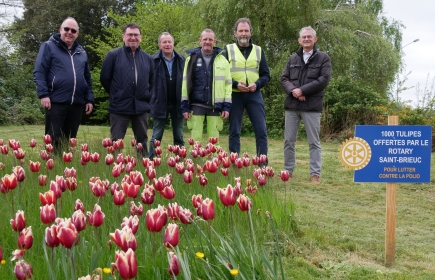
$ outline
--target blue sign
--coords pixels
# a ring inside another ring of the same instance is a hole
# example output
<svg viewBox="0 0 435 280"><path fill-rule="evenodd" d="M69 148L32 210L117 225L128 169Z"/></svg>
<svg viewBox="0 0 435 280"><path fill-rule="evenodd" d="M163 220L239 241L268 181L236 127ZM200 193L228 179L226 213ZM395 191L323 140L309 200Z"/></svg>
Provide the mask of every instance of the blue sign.
<svg viewBox="0 0 435 280"><path fill-rule="evenodd" d="M355 130L354 147L349 142L347 155L349 164L359 164L360 168L355 168L354 177L354 182L387 182L392 183L396 182L419 183L430 182L431 158L432 136L432 126L401 126L397 125L387 126L363 125L357 125Z"/></svg>

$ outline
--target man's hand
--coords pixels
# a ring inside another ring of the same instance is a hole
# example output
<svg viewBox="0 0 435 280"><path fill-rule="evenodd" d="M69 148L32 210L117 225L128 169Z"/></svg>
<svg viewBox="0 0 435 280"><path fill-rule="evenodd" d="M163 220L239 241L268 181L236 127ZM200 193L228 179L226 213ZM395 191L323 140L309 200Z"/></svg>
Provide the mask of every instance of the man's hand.
<svg viewBox="0 0 435 280"><path fill-rule="evenodd" d="M227 111L222 111L221 113L222 119L227 119L229 116L229 112Z"/></svg>
<svg viewBox="0 0 435 280"><path fill-rule="evenodd" d="M249 92L255 92L257 88L256 84L255 83L251 83L248 87Z"/></svg>
<svg viewBox="0 0 435 280"><path fill-rule="evenodd" d="M93 107L92 103L88 103L87 105L86 103L86 107L85 111L88 116L91 112L92 114Z"/></svg>
<svg viewBox="0 0 435 280"><path fill-rule="evenodd" d="M41 98L40 101L41 101L41 105L45 108L49 110L51 109L51 102L49 97L44 97L46 98Z"/></svg>
<svg viewBox="0 0 435 280"><path fill-rule="evenodd" d="M239 82L237 86L237 87L240 92L249 92L249 89L244 82Z"/></svg>
<svg viewBox="0 0 435 280"><path fill-rule="evenodd" d="M189 112L185 112L184 114L183 112L183 116L185 120L189 120L190 118L190 113Z"/></svg>
<svg viewBox="0 0 435 280"><path fill-rule="evenodd" d="M303 94L300 88L295 88L297 89L292 90L292 93L293 97L298 98L302 96L303 96Z"/></svg>

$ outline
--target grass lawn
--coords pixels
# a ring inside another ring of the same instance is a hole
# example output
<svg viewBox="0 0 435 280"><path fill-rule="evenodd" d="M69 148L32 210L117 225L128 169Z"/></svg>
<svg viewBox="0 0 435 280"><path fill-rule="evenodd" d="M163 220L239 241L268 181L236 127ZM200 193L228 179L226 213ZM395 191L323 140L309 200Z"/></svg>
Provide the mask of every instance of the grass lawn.
<svg viewBox="0 0 435 280"><path fill-rule="evenodd" d="M339 143L330 142L322 143L323 168L320 184L312 184L309 179L308 155L308 146L306 141L301 140L297 142L297 165L292 179L286 183L287 192L282 184L276 184L275 188L282 193L281 199L292 199L296 207L294 231L280 234L289 238L282 244L286 279L435 279L435 217L435 192L433 179L430 184L397 184L396 249L396 261L391 267L385 267L385 200L386 187L384 183L353 183L353 171L342 166L338 158ZM28 147L28 141L33 137L41 144L44 130L43 126L17 126L13 127L0 127L0 139L15 139L20 141L22 147ZM283 140L269 140L269 164L275 171L276 177L283 168ZM77 137L82 143L93 139L101 139L109 136L109 127L81 126ZM252 155L255 151L255 138L243 137L242 142L242 151ZM171 144L171 132L166 130L162 144L163 148ZM220 139L222 148L227 149L227 135L222 135ZM130 128L125 139L127 145L133 137ZM189 133L185 133L185 139L189 139ZM431 172L433 176L434 169L432 164Z"/></svg>

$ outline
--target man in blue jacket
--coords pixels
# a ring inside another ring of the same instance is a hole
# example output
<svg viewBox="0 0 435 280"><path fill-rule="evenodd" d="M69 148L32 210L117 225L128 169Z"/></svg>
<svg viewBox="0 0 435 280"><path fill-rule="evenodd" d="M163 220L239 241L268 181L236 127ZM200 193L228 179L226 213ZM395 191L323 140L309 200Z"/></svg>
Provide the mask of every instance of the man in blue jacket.
<svg viewBox="0 0 435 280"><path fill-rule="evenodd" d="M50 37L50 39L42 44L38 53L34 69L34 78L37 94L41 101L41 105L45 108L45 134L49 134L52 138L55 154L61 154L61 144L67 142L69 138L76 138L79 126L82 118L83 110L88 114L92 113L94 101L91 76L86 52L76 41L79 34L79 28L78 24L74 18L69 17L63 21L59 31L61 32Z"/></svg>
<svg viewBox="0 0 435 280"><path fill-rule="evenodd" d="M153 58L148 54L140 49L141 35L140 27L134 23L129 23L123 27L122 37L124 42L124 46L113 50L108 53L103 63L100 75L100 81L110 98L108 110L110 114L111 136L112 140L124 139L130 121L131 121L133 133L137 143L142 145L142 149L137 150L138 154L144 157L148 156L147 144L148 140L147 132L148 126L148 115L150 111L150 104L154 75Z"/></svg>
<svg viewBox="0 0 435 280"><path fill-rule="evenodd" d="M171 34L167 32L163 32L158 39L158 45L160 50L153 55L154 62L155 84L154 82L153 94L151 102L151 115L153 118L153 133L150 142L150 151L149 156L151 159L155 156L154 151L154 139L161 141L163 135L167 120L170 114L172 127L174 145L184 146L183 127L184 129L184 118L181 112L181 93L183 77L183 70L185 58L180 54L174 50L174 39Z"/></svg>

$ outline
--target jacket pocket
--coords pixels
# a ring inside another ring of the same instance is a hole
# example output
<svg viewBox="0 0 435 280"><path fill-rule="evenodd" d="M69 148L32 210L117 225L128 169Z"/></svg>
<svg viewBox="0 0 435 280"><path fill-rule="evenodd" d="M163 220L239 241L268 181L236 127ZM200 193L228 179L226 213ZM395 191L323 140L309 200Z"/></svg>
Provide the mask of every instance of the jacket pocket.
<svg viewBox="0 0 435 280"><path fill-rule="evenodd" d="M289 74L290 80L296 80L300 77L299 76L301 69L301 65L291 64L289 68L290 68L289 70Z"/></svg>
<svg viewBox="0 0 435 280"><path fill-rule="evenodd" d="M320 64L312 64L314 65L309 65L307 73L307 78L316 79L318 78L320 74L320 70L321 66Z"/></svg>

